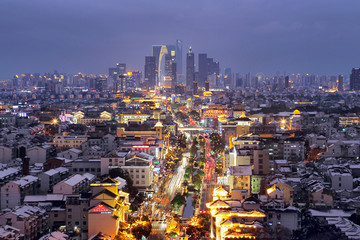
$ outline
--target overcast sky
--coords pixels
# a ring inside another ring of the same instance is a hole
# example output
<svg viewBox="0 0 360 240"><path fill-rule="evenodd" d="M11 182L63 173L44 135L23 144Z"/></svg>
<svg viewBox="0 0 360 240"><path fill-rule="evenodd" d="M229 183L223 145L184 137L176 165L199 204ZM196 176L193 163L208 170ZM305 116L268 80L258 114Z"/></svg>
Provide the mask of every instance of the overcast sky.
<svg viewBox="0 0 360 240"><path fill-rule="evenodd" d="M0 79L11 78L15 73L51 72L55 70L67 73L107 73L109 67L118 62L126 62L129 70L143 70L144 55L151 55L151 44L174 44L177 38L184 42L184 56L190 44L196 54L204 52L220 62L220 68L231 67L234 72L292 73L349 74L352 67L360 67L360 0L354 0L168 0L0 0Z"/></svg>

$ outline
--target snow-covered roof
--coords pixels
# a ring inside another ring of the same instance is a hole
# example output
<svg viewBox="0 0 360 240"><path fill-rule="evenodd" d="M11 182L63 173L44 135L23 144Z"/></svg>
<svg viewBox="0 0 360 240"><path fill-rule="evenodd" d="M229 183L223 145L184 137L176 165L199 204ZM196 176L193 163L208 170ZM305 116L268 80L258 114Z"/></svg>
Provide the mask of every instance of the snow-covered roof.
<svg viewBox="0 0 360 240"><path fill-rule="evenodd" d="M21 186L19 187L23 187L27 185L28 184L34 183L35 182L39 180L39 178L29 175L27 176L25 176L15 181L12 181L15 183L19 185Z"/></svg>
<svg viewBox="0 0 360 240"><path fill-rule="evenodd" d="M340 209L334 209L326 210L322 211L313 209L309 209L313 217L335 217L333 218L340 217L344 217L348 218L354 213L356 213L356 211L354 210L345 211Z"/></svg>
<svg viewBox="0 0 360 240"><path fill-rule="evenodd" d="M248 175L246 176L252 175L252 171L251 166L230 166L229 168L231 176L232 175Z"/></svg>
<svg viewBox="0 0 360 240"><path fill-rule="evenodd" d="M5 169L1 171L0 172L0 179L2 179L14 174L16 174L20 172L20 169L14 168L8 168L6 169Z"/></svg>

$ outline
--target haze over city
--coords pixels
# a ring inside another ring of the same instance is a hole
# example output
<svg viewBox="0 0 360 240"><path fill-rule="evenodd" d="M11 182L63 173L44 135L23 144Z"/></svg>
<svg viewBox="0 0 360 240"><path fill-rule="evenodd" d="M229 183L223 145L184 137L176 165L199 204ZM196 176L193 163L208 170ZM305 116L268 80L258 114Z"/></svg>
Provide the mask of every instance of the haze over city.
<svg viewBox="0 0 360 240"><path fill-rule="evenodd" d="M102 1L87 0L71 1L49 1L3 0L0 4L0 27L1 31L0 44L0 79L8 79L17 73L30 72L50 72L56 69L62 72L73 73L82 72L98 74L107 72L107 67L118 62L127 62L130 69L143 70L143 55L151 55L151 44L169 44L180 38L183 42L185 51L190 45L197 53L206 52L219 60L222 68L231 67L234 71L242 73L250 72L254 73L261 72L266 74L285 73L348 74L354 63L360 62L359 40L360 36L360 2L356 0L343 1L329 0L296 1L274 0L237 0L217 1L211 0L187 1L161 1L157 0L121 1L114 0Z"/></svg>
<svg viewBox="0 0 360 240"><path fill-rule="evenodd" d="M0 0L0 240L299 240L360 240L360 0L307 0L302 1L276 0L69 0Z"/></svg>

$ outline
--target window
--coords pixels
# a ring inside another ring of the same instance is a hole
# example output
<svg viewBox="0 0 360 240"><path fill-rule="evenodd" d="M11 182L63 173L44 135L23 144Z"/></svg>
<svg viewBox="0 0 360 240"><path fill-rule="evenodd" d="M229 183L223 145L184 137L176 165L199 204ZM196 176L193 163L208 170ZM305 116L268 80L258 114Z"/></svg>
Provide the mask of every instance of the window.
<svg viewBox="0 0 360 240"><path fill-rule="evenodd" d="M139 181L136 181L136 184L139 184Z"/></svg>
<svg viewBox="0 0 360 240"><path fill-rule="evenodd" d="M68 208L68 212L72 212L72 209L70 208Z"/></svg>
<svg viewBox="0 0 360 240"><path fill-rule="evenodd" d="M55 215L54 213L54 217L58 217L58 216L57 212Z"/></svg>

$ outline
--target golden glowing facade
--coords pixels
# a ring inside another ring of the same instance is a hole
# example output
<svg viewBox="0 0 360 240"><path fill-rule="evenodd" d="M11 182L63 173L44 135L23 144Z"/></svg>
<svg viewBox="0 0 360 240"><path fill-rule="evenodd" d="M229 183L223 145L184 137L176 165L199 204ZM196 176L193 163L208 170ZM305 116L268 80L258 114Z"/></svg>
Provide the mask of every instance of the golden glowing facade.
<svg viewBox="0 0 360 240"><path fill-rule="evenodd" d="M106 111L101 112L98 118L89 118L85 117L85 114L81 111L79 111L75 113L73 119L74 119L74 123L87 125L90 124L101 123L105 121L111 121L112 119L112 114Z"/></svg>
<svg viewBox="0 0 360 240"><path fill-rule="evenodd" d="M211 232L212 238L216 237L216 240L239 239L256 239L259 229L264 228L260 222L262 222L266 215L261 211L257 209L245 209L243 206L242 201L229 198L228 192L222 186L218 186L220 187L215 188L213 194L213 201L206 204L207 208L209 208L212 218L211 220L213 221ZM213 226L215 226L215 230L214 232Z"/></svg>
<svg viewBox="0 0 360 240"><path fill-rule="evenodd" d="M90 201L90 207L88 211L88 227L89 231L88 235L91 237L99 233L99 232L103 232L109 235L113 238L116 236L120 228L129 227L127 223L130 205L129 200L129 194L119 190L119 186L123 184L119 179L104 178L104 180L93 183L90 185L93 191L94 195Z"/></svg>

